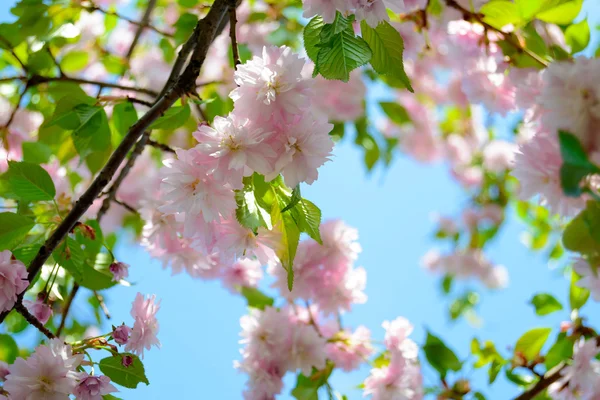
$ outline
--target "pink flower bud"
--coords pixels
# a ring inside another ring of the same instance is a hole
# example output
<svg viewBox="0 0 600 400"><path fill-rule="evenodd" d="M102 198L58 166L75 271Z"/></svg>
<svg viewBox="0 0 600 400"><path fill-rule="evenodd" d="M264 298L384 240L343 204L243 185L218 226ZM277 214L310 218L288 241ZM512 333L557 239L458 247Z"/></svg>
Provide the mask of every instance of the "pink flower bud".
<svg viewBox="0 0 600 400"><path fill-rule="evenodd" d="M571 322L569 321L562 321L560 324L560 330L561 332L565 332L569 331L572 327L573 326Z"/></svg>
<svg viewBox="0 0 600 400"><path fill-rule="evenodd" d="M112 334L113 338L117 344L122 345L126 345L129 340L129 339L131 332L131 328L125 325L122 325L116 328L115 328Z"/></svg>
<svg viewBox="0 0 600 400"><path fill-rule="evenodd" d="M128 277L128 273L129 265L125 263L119 262L115 262L110 265L109 269L113 275L113 279L111 279L115 282L118 282L123 279Z"/></svg>
<svg viewBox="0 0 600 400"><path fill-rule="evenodd" d="M106 376L99 376L89 375L84 372L80 374L80 382L75 388L73 393L77 399L95 399L113 392L117 392L117 390L110 382L110 378Z"/></svg>
<svg viewBox="0 0 600 400"><path fill-rule="evenodd" d="M132 356L128 355L124 355L122 359L122 364L124 367L128 367L132 365L133 364L133 360Z"/></svg>
<svg viewBox="0 0 600 400"><path fill-rule="evenodd" d="M35 302L27 300L24 300L23 303L26 307L42 324L46 324L52 315L52 309L49 305L45 303L45 295L42 295L37 298Z"/></svg>

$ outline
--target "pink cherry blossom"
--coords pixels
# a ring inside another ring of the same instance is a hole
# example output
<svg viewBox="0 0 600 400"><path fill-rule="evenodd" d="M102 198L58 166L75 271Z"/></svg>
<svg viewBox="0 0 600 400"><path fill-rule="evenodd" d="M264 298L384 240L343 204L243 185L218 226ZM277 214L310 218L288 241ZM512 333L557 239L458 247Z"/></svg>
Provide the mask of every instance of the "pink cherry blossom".
<svg viewBox="0 0 600 400"><path fill-rule="evenodd" d="M0 252L0 311L10 311L14 305L17 299L17 296L23 292L28 287L29 283L27 279L28 275L25 265L21 261L14 259L11 252L7 250Z"/></svg>
<svg viewBox="0 0 600 400"><path fill-rule="evenodd" d="M124 345L128 343L130 336L132 331L131 328L123 324L117 327L113 330L112 336L116 343L120 345Z"/></svg>
<svg viewBox="0 0 600 400"><path fill-rule="evenodd" d="M559 380L565 385L568 381L570 391L576 390L582 393L582 398L591 399L600 394L599 388L600 386L600 361L595 359L596 355L600 353L600 347L594 338L586 340L582 337L574 346L573 360L572 364L566 366L562 372L562 378Z"/></svg>
<svg viewBox="0 0 600 400"><path fill-rule="evenodd" d="M386 8L388 8L396 13L403 13L405 10L403 0L357 0L356 13L357 20L366 20L369 25L374 28L382 21L389 21L389 17Z"/></svg>
<svg viewBox="0 0 600 400"><path fill-rule="evenodd" d="M362 79L360 70L355 70L350 74L350 78L348 82L344 82L339 80L328 80L321 77L317 77L313 89L313 94L311 98L311 109L316 113L323 114L330 121L353 121L361 117L364 113L364 106L363 102L366 95L366 87ZM310 68L308 73L312 74L312 68Z"/></svg>
<svg viewBox="0 0 600 400"><path fill-rule="evenodd" d="M336 366L347 372L357 369L373 354L374 350L371 344L371 335L369 329L361 325L354 332L342 331L337 332L329 341L325 349L327 358L334 362Z"/></svg>
<svg viewBox="0 0 600 400"><path fill-rule="evenodd" d="M336 12L339 11L344 15L349 10L350 2L346 0L304 0L303 5L304 11L303 16L306 18L311 18L318 15L322 16L325 23L331 23L335 20Z"/></svg>
<svg viewBox="0 0 600 400"><path fill-rule="evenodd" d="M46 324L52 315L53 312L51 307L46 303L45 295L42 292L35 301L25 300L24 299L23 303L26 307L42 324Z"/></svg>
<svg viewBox="0 0 600 400"><path fill-rule="evenodd" d="M249 229L242 226L234 219L222 220L218 228L219 236L218 243L223 252L235 257L248 256L246 257L255 256L262 266L270 263L274 263L278 260L274 249L277 249L281 240L281 233L274 229L270 230L260 227L256 234Z"/></svg>
<svg viewBox="0 0 600 400"><path fill-rule="evenodd" d="M253 288L257 286L263 276L263 272L261 264L259 261L246 258L242 258L237 261L230 267L224 268L223 275L223 283L231 292L236 293L239 287L248 287Z"/></svg>
<svg viewBox="0 0 600 400"><path fill-rule="evenodd" d="M76 369L83 359L82 355L73 356L71 347L65 344L59 339L52 339L45 345L38 346L33 354L26 359L19 357L9 368L9 373L3 387L10 395L12 399L25 399L40 400L44 399L67 400L77 385L77 374Z"/></svg>
<svg viewBox="0 0 600 400"><path fill-rule="evenodd" d="M483 151L483 166L489 171L498 173L503 172L511 168L513 164L516 150L517 150L517 146L513 143L501 140L495 140L486 145Z"/></svg>
<svg viewBox="0 0 600 400"><path fill-rule="evenodd" d="M285 46L281 47L263 47L262 57L255 56L245 64L238 66L235 75L235 82L239 87L231 92L230 96L234 101L235 112L241 118L248 118L254 122L271 120L291 122L294 116L301 114L309 107L310 96L309 98L308 83L302 78L302 71L305 61L292 52L291 48Z"/></svg>
<svg viewBox="0 0 600 400"><path fill-rule="evenodd" d="M156 318L156 314L160 308L160 302L155 302L156 296L154 295L146 298L140 293L138 293L132 305L131 314L135 321L132 330L130 339L126 345L125 350L140 355L142 359L144 356L144 350L150 350L152 346L160 348L161 344L157 337L159 329L159 324Z"/></svg>
<svg viewBox="0 0 600 400"><path fill-rule="evenodd" d="M291 370L299 369L305 376L310 376L312 372L313 367L319 370L325 368L326 360L325 346L327 342L326 339L320 336L313 326L301 324L292 329L292 342L290 358L291 358Z"/></svg>
<svg viewBox="0 0 600 400"><path fill-rule="evenodd" d="M314 118L312 114L306 113L297 121L283 129L281 137L283 147L275 166L275 172L267 175L267 179L272 180L280 171L284 178L286 183L290 187L294 187L301 182L312 184L318 177L318 168L328 161L333 147L333 142L329 136L329 132L333 129L333 125L322 118Z"/></svg>
<svg viewBox="0 0 600 400"><path fill-rule="evenodd" d="M110 272L114 275L113 276L112 281L117 282L121 281L123 279L127 278L129 275L128 268L129 270L129 265L125 263L121 262L113 262L109 267Z"/></svg>
<svg viewBox="0 0 600 400"><path fill-rule="evenodd" d="M104 395L105 395L119 391L110 383L110 378L103 375L100 376L90 375L85 372L79 373L79 383L76 387L73 392L77 400L102 400Z"/></svg>

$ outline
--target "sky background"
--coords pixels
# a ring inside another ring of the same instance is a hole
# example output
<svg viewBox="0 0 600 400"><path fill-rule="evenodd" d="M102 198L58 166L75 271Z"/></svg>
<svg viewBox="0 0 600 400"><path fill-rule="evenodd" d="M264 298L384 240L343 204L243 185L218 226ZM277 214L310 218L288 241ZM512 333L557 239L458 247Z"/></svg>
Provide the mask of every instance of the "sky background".
<svg viewBox="0 0 600 400"><path fill-rule="evenodd" d="M321 208L325 220L339 218L358 229L363 250L356 264L365 267L368 275L366 292L369 298L367 304L355 306L352 312L343 316L344 325L353 328L361 324L370 328L374 339L381 340L384 333L380 323L403 315L416 326L412 337L419 345L424 342L427 328L442 337L461 359L467 359L471 339L493 340L498 350L506 354L522 333L533 327L557 327L560 321L569 319L568 310L538 318L528 302L535 291L553 293L563 304L568 305L568 285L558 271L549 269L542 254L529 252L520 240L524 227L511 211L507 223L486 253L494 263L506 265L511 276L507 289L482 294L478 312L484 323L476 329L464 319L452 323L447 315L448 301L440 293L440 279L429 274L420 267L420 258L434 246L432 212L450 215L459 213L466 200L462 191L453 181L443 164L428 166L419 164L397 154L391 168L368 174L363 166L361 153L347 139L335 147L333 160L320 169L319 180L311 186L303 185L302 194ZM246 377L233 369L233 361L239 358L239 318L248 312L244 298L230 295L219 283L193 280L186 275L173 276L135 244L124 244L116 250L117 259L131 265L130 274L131 288L118 287L106 293L113 324L131 323L129 310L136 293L155 294L163 302L159 313L161 350L154 349L146 354L144 362L151 385L123 392L118 396L128 400L179 399L240 399ZM501 376L493 387L487 387L487 369L475 370L467 366L462 377L473 380L474 386L490 399L506 399L516 394L516 389ZM334 389L353 400L362 398L362 392L356 388L368 375L369 367L350 374L336 373L330 381ZM600 22L596 0L587 0L583 14L588 14L593 33L592 50L598 46L597 26ZM599 304L588 304L582 312L597 323L600 313ZM1 0L0 21L12 20L9 9L14 0ZM87 313L87 304L81 294L72 311L82 316ZM288 374L281 399L288 399L296 378ZM437 373L425 367L424 380L426 385L436 384ZM372 96L386 99L386 93L374 89ZM496 120L499 129L509 129L507 124ZM370 107L370 113L379 113L375 108Z"/></svg>

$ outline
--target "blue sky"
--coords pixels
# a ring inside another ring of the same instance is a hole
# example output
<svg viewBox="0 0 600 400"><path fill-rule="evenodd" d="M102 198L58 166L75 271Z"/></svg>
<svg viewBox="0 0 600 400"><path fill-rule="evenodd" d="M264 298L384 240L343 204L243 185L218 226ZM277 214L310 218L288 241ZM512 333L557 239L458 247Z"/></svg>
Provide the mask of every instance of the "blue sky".
<svg viewBox="0 0 600 400"><path fill-rule="evenodd" d="M439 292L439 279L420 269L420 258L433 246L431 212L454 215L460 211L465 200L462 192L449 175L444 165L425 166L399 156L389 169L367 174L362 163L362 155L347 140L335 147L333 161L321 168L319 180L311 186L303 185L303 195L322 208L324 219L340 218L358 229L363 250L357 264L366 267L368 275L367 287L368 303L355 307L352 313L343 316L344 325L352 327L362 324L370 327L376 340L383 337L382 321L404 316L415 325L414 339L418 344L424 341L426 329L438 334L464 359L468 354L472 337L493 340L499 350L508 354L507 347L514 344L520 335L530 328L544 326L553 327L570 318L567 311L537 318L528 302L534 292L550 292L567 305L568 285L558 272L549 269L542 254L531 254L519 240L524 228L512 214L487 254L494 262L506 266L510 274L510 283L507 289L482 295L479 313L485 320L480 328L474 328L465 321L451 322L447 315L447 301ZM113 323L130 322L129 309L136 292L153 293L163 301L158 317L161 324L160 339L164 348L148 352L144 360L151 386L121 393L120 397L129 400L216 398L221 399L240 399L246 377L233 369L233 361L239 358L239 318L247 312L244 299L231 295L216 282L196 281L184 275L173 277L141 249L133 244L125 244L117 249L117 259L132 265L130 279L135 284L132 288L119 287L106 293ZM491 399L505 399L517 393L502 377L491 389L486 385L486 372L467 367L465 378L473 378L475 385ZM331 381L334 388L352 399L360 399L363 393L355 387L368 375L368 367L351 374L335 374ZM86 304L82 295L72 310L79 315L86 315ZM600 317L600 306L586 305L584 312L589 317ZM437 375L429 369L424 369L425 384L435 384ZM0 13L0 22L8 18L8 5L15 0L4 0ZM295 378L290 377L281 399L287 399ZM588 1L586 7L592 17L592 1ZM600 23L596 13L592 28Z"/></svg>

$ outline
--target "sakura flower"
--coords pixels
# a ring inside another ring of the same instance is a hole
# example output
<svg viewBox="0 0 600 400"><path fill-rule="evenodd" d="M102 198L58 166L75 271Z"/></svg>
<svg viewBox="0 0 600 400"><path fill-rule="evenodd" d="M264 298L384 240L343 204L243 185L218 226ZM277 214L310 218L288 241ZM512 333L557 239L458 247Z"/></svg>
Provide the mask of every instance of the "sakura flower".
<svg viewBox="0 0 600 400"><path fill-rule="evenodd" d="M317 113L322 113L330 121L353 121L361 117L364 112L364 106L363 102L366 95L366 87L362 79L360 70L355 70L350 74L350 78L348 82L344 82L339 80L329 80L325 79L320 76L316 78L316 82L313 88L313 94L311 98L311 110ZM309 72L312 74L312 68Z"/></svg>
<svg viewBox="0 0 600 400"><path fill-rule="evenodd" d="M386 8L388 8L396 13L401 13L405 11L404 6L404 0L357 0L356 14L357 20L365 20L372 28L376 28L381 21L389 21L389 17Z"/></svg>
<svg viewBox="0 0 600 400"><path fill-rule="evenodd" d="M9 372L3 387L10 395L11 399L24 399L41 400L45 399L62 400L67 400L77 385L77 375L76 368L83 359L82 355L73 356L71 348L63 343L60 339L51 339L47 345L41 345L36 348L34 353L25 360L19 357L9 368Z"/></svg>
<svg viewBox="0 0 600 400"><path fill-rule="evenodd" d="M588 289L591 295L594 300L600 302L600 268L596 267L594 270L586 260L582 258L578 258L573 266L575 270L582 278L576 282L577 286Z"/></svg>
<svg viewBox="0 0 600 400"><path fill-rule="evenodd" d="M116 343L120 345L124 345L128 343L130 336L132 331L131 328L123 324L123 325L116 327L113 331L112 336Z"/></svg>
<svg viewBox="0 0 600 400"><path fill-rule="evenodd" d="M269 230L261 227L257 230L257 234L239 224L236 219L222 220L218 229L219 233L219 246L223 252L237 257L246 256L255 256L262 266L273 262L277 262L277 257L274 249L277 249L280 242L280 233L275 230Z"/></svg>
<svg viewBox="0 0 600 400"><path fill-rule="evenodd" d="M234 186L241 185L242 176L248 176L255 172L262 174L268 174L273 169L268 159L273 159L276 155L270 145L264 142L272 133L263 131L260 127L253 126L249 119L241 120L231 113L227 118L216 116L211 126L201 124L194 136L200 144L195 147L202 154L215 158L218 163L213 173L216 179L228 182Z"/></svg>
<svg viewBox="0 0 600 400"><path fill-rule="evenodd" d="M23 303L30 313L36 317L42 324L46 324L52 315L52 309L46 302L45 295L41 292L39 297L34 301L24 300Z"/></svg>
<svg viewBox="0 0 600 400"><path fill-rule="evenodd" d="M248 287L252 288L257 286L263 275L261 264L259 261L246 258L240 259L230 267L224 269L223 276L223 283L229 290L235 293L237 292L237 288L242 287Z"/></svg>
<svg viewBox="0 0 600 400"><path fill-rule="evenodd" d="M283 354L288 352L288 340L290 325L289 318L283 313L272 307L268 307L261 311L253 309L249 315L243 316L240 320L242 330L240 343L246 345L245 353L266 360L276 360Z"/></svg>
<svg viewBox="0 0 600 400"><path fill-rule="evenodd" d="M399 317L392 321L384 321L382 325L386 332L385 336L384 341L386 348L393 351L401 348L401 344L406 340L413 330L413 326L407 319L402 317Z"/></svg>
<svg viewBox="0 0 600 400"><path fill-rule="evenodd" d="M110 378L106 376L100 376L90 375L83 371L79 376L80 381L73 392L77 400L102 400L103 396L118 391L110 382Z"/></svg>
<svg viewBox="0 0 600 400"><path fill-rule="evenodd" d="M595 359L596 355L600 353L600 347L597 343L595 338L584 340L582 337L574 346L573 360L572 364L568 365L564 368L560 382L564 385L568 382L570 390L577 390L582 392L582 394L588 394L591 396L582 396L582 398L588 398L592 399L594 395L600 394L598 390L600 383L600 361Z"/></svg>
<svg viewBox="0 0 600 400"><path fill-rule="evenodd" d="M333 126L324 119L320 118L315 119L309 112L302 116L300 120L285 128L282 136L283 140L283 149L281 154L275 165L275 171L266 177L270 180L274 178L281 171L286 183L289 187L294 187L301 182L312 184L318 177L318 168L328 161L333 147L333 142L329 136L329 132L332 130Z"/></svg>
<svg viewBox="0 0 600 400"><path fill-rule="evenodd" d="M17 296L23 292L29 285L28 279L28 274L24 264L21 261L14 259L11 252L7 250L0 252L0 311L10 311L14 305L17 299Z"/></svg>
<svg viewBox="0 0 600 400"><path fill-rule="evenodd" d="M128 273L129 265L125 263L121 262L113 262L109 267L110 272L114 275L113 276L112 281L117 282L121 281L123 279L127 278L129 274Z"/></svg>
<svg viewBox="0 0 600 400"><path fill-rule="evenodd" d="M159 330L159 324L156 318L156 314L160 308L160 302L155 303L156 295L146 298L140 293L138 293L133 303L131 311L131 315L135 320L129 341L126 345L125 350L140 355L143 359L144 353L144 349L150 350L153 345L160 349L161 343L156 336Z"/></svg>
<svg viewBox="0 0 600 400"><path fill-rule="evenodd" d="M371 395L371 400L390 400L394 399L411 400L421 399L423 394L422 385L422 377L419 367L414 363L408 363L407 365L400 367L393 363L386 367L372 369L370 376L364 381L364 396Z"/></svg>
<svg viewBox="0 0 600 400"><path fill-rule="evenodd" d="M286 367L279 361L266 360L260 359L246 358L244 361L235 363L234 366L249 375L248 387L243 394L245 400L257 400L272 399L283 390L283 383L282 379L286 371Z"/></svg>
<svg viewBox="0 0 600 400"><path fill-rule="evenodd" d="M298 115L308 108L310 99L308 89L308 83L304 81L301 74L305 61L293 53L291 48L284 46L282 47L263 47L262 57L254 56L253 59L242 65L238 65L235 75L235 82L239 87L231 92L229 96L233 99L236 113L240 118L248 118L253 121L267 121L271 120L291 122L294 116Z"/></svg>
<svg viewBox="0 0 600 400"><path fill-rule="evenodd" d="M185 213L187 221L194 222L190 219L200 215L207 223L218 219L220 215L231 215L236 207L233 191L227 186L217 181L213 176L207 175L206 169L194 161L194 151L177 150L178 159L165 161L163 185L165 204L158 209L167 214Z"/></svg>
<svg viewBox="0 0 600 400"><path fill-rule="evenodd" d="M350 3L346 0L304 0L303 5L304 11L303 16L306 18L310 18L318 15L322 16L325 23L332 23L335 19L337 10L344 14L349 10Z"/></svg>
<svg viewBox="0 0 600 400"><path fill-rule="evenodd" d="M489 171L498 173L503 172L511 168L512 166L517 146L512 143L500 140L494 140L485 147L483 151L483 166Z"/></svg>
<svg viewBox="0 0 600 400"><path fill-rule="evenodd" d="M319 370L325 368L326 361L325 346L327 342L325 338L321 337L317 332L313 326L301 324L292 329L291 368L293 370L300 369L305 376L310 376L312 372L313 367Z"/></svg>
<svg viewBox="0 0 600 400"><path fill-rule="evenodd" d="M332 360L336 366L348 372L359 368L361 364L365 363L374 351L370 343L370 331L364 326L359 326L354 332L350 333L346 331L341 331L335 334L329 341L325 349L328 359Z"/></svg>

